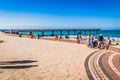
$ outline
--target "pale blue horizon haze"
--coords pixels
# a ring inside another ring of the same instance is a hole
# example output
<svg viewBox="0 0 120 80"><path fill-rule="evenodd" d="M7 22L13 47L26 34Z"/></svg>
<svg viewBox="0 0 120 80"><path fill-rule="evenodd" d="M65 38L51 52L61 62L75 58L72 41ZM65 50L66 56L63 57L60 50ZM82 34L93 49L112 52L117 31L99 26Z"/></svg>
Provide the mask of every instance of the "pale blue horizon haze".
<svg viewBox="0 0 120 80"><path fill-rule="evenodd" d="M120 30L120 1L118 0L0 0L0 29L7 29L12 28L17 29L22 28L29 29L27 28L32 29L37 28L35 29L46 28L99 28L105 30Z"/></svg>

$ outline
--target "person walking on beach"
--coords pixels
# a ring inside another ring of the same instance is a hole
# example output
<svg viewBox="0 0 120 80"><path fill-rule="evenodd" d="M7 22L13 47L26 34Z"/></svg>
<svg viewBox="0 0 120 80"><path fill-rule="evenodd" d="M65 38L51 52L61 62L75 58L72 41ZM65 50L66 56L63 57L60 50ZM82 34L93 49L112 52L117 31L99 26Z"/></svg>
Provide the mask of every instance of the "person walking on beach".
<svg viewBox="0 0 120 80"><path fill-rule="evenodd" d="M93 43L93 47L97 47L98 41L97 37L94 37Z"/></svg>
<svg viewBox="0 0 120 80"><path fill-rule="evenodd" d="M58 35L56 35L55 38L55 40L58 40Z"/></svg>
<svg viewBox="0 0 120 80"><path fill-rule="evenodd" d="M102 34L100 34L100 36L98 38L98 46L96 47L101 48L103 48L104 42L103 43L104 39Z"/></svg>
<svg viewBox="0 0 120 80"><path fill-rule="evenodd" d="M62 39L62 35L60 35L60 39Z"/></svg>
<svg viewBox="0 0 120 80"><path fill-rule="evenodd" d="M93 35L91 35L90 40L90 47L93 48L94 48L93 42L94 40Z"/></svg>
<svg viewBox="0 0 120 80"><path fill-rule="evenodd" d="M67 34L65 37L67 40L69 38Z"/></svg>
<svg viewBox="0 0 120 80"><path fill-rule="evenodd" d="M19 37L22 37L22 33L20 31L19 33Z"/></svg>
<svg viewBox="0 0 120 80"><path fill-rule="evenodd" d="M87 39L87 46L90 47L90 35L89 33L86 39Z"/></svg>
<svg viewBox="0 0 120 80"><path fill-rule="evenodd" d="M80 33L80 40L82 40L81 31Z"/></svg>
<svg viewBox="0 0 120 80"><path fill-rule="evenodd" d="M77 35L77 43L80 44L80 40L82 40L81 33L80 31Z"/></svg>
<svg viewBox="0 0 120 80"><path fill-rule="evenodd" d="M40 39L40 34L39 35L38 33L37 38Z"/></svg>
<svg viewBox="0 0 120 80"><path fill-rule="evenodd" d="M80 44L80 35L78 33L77 38L77 43Z"/></svg>
<svg viewBox="0 0 120 80"><path fill-rule="evenodd" d="M35 36L32 32L31 38L35 38Z"/></svg>

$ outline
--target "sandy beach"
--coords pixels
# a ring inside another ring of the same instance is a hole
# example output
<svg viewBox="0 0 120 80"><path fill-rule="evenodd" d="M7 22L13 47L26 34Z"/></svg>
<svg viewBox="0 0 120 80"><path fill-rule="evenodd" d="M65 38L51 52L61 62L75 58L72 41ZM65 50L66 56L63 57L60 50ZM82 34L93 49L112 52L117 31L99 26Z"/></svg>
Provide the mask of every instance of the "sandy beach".
<svg viewBox="0 0 120 80"><path fill-rule="evenodd" d="M25 38L21 38L12 36L8 36L2 33L0 33L0 39L3 40L4 40L4 42L0 44L0 80L88 80L86 72L84 66L84 62L87 56L91 53L95 51L95 49L90 49L83 45L71 43L59 42L55 41L41 40Z"/></svg>
<svg viewBox="0 0 120 80"><path fill-rule="evenodd" d="M120 0L0 0L0 58L0 80L120 80Z"/></svg>

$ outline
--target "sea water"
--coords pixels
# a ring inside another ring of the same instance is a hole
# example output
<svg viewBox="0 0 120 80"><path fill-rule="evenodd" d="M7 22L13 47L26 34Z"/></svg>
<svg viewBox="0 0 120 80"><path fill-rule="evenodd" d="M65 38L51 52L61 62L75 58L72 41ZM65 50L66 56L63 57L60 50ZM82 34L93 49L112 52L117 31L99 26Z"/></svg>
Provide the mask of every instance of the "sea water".
<svg viewBox="0 0 120 80"><path fill-rule="evenodd" d="M91 31L91 35L95 36L99 36L101 33L105 38L110 37L111 39L115 39L116 41L120 41L120 30L100 30L97 35L96 32L92 33ZM75 38L78 32L79 31L75 32L75 34L74 36L74 32L70 31L70 36L68 37L74 37ZM52 35L52 32L44 32L45 37L46 36L48 36ZM55 31L54 34L59 36L60 34L60 32L59 31ZM68 32L64 31L62 33L63 36L68 35ZM42 33L40 32L33 32L34 35L41 34L42 36ZM83 31L82 33L82 37L85 37L85 33ZM23 32L23 34L29 34L29 32ZM88 35L88 32L87 33Z"/></svg>
<svg viewBox="0 0 120 80"><path fill-rule="evenodd" d="M91 35L96 36L98 37L101 33L105 38L106 39L108 37L110 37L110 39L115 39L115 41L120 41L120 30L100 30L98 33L94 32L93 34L91 31ZM70 31L70 33L69 37L76 38L76 36L79 31L75 32L75 36L73 31ZM48 36L52 35L52 32L44 32L45 37L46 36ZM69 32L64 31L63 30L62 35L63 37L69 34L67 33ZM54 34L59 36L60 34L60 32L59 31L55 31ZM42 33L40 32L33 32L34 35L41 34L42 36ZM85 38L85 34L86 33L82 32L82 37ZM28 32L24 32L23 34L30 34ZM86 34L88 35L90 33L87 32Z"/></svg>
<svg viewBox="0 0 120 80"><path fill-rule="evenodd" d="M115 41L119 41L120 43L120 30L103 30L99 31L98 36L100 34L104 34L102 35L106 38L109 37L111 39L115 39Z"/></svg>

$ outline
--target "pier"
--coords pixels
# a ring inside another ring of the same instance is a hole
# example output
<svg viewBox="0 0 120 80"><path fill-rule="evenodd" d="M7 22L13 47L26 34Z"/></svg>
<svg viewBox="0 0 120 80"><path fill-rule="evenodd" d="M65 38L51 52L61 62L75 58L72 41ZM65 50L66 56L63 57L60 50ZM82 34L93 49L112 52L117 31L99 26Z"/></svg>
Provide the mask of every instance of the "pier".
<svg viewBox="0 0 120 80"><path fill-rule="evenodd" d="M70 32L72 32L74 36L75 35L78 33L86 35L89 34L98 34L98 31L101 29L96 28L92 29L94 28L90 29L11 29L6 31L9 33L14 34L18 34L20 32L29 32L30 36L33 32L41 32L43 37L45 34L45 32L51 32L51 36L55 36L55 32L59 32L61 36L62 34L63 36L63 32L64 32L68 33L65 35L70 35Z"/></svg>

